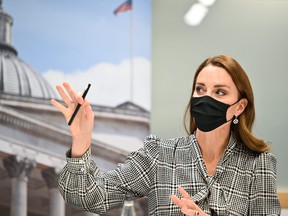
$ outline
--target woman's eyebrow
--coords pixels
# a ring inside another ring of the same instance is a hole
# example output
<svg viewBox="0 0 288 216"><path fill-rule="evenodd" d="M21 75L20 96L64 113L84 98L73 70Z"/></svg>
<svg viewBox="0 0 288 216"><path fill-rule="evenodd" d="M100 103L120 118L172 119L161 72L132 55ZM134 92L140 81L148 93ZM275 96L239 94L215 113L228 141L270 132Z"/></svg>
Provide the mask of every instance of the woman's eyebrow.
<svg viewBox="0 0 288 216"><path fill-rule="evenodd" d="M214 85L214 88L229 88L229 89L231 88L227 85L223 84L218 84ZM205 86L205 83L201 82L196 82L197 85Z"/></svg>
<svg viewBox="0 0 288 216"><path fill-rule="evenodd" d="M227 85L223 84L216 84L218 85L214 85L214 87L219 88L224 88L222 87L226 88L230 88L229 89L231 88Z"/></svg>
<svg viewBox="0 0 288 216"><path fill-rule="evenodd" d="M200 82L196 82L197 85L200 85L205 86L205 83Z"/></svg>

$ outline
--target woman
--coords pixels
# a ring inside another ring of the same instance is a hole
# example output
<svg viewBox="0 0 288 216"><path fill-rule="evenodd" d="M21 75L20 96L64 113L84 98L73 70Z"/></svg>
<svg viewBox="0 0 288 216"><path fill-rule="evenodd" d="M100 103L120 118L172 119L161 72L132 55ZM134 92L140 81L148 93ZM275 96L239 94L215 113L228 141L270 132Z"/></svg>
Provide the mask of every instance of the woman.
<svg viewBox="0 0 288 216"><path fill-rule="evenodd" d="M206 59L199 67L195 74L192 90L192 94L185 115L189 120L188 136L171 139L161 139L153 135L145 139L143 148L130 154L122 166L106 173L100 173L99 168L90 158L91 151L90 147L94 116L89 102L73 91L67 82L63 84L69 95L65 93L61 86L57 86L57 90L66 104L67 108L54 100L50 102L63 113L67 121L71 116L77 103L83 104L70 128L73 139L71 150L67 152L67 164L60 175L59 184L60 192L68 203L78 208L97 213L103 213L112 208L122 205L126 194L131 194L136 197L148 196L149 205L149 215L280 215L281 210L277 196L276 183L276 160L272 154L268 152L269 146L261 140L254 137L251 133L255 115L253 95L249 80L241 66L231 57L222 55Z"/></svg>

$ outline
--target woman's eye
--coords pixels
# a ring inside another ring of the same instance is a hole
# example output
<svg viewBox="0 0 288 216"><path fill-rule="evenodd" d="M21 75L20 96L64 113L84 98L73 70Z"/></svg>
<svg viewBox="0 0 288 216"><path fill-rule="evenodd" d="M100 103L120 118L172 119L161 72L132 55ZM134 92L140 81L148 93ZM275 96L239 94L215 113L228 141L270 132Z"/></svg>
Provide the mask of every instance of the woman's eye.
<svg viewBox="0 0 288 216"><path fill-rule="evenodd" d="M217 90L216 93L217 95L222 96L226 95L226 92L223 90Z"/></svg>
<svg viewBox="0 0 288 216"><path fill-rule="evenodd" d="M199 87L199 86L195 88L196 92L199 93L204 92L204 91L203 87Z"/></svg>

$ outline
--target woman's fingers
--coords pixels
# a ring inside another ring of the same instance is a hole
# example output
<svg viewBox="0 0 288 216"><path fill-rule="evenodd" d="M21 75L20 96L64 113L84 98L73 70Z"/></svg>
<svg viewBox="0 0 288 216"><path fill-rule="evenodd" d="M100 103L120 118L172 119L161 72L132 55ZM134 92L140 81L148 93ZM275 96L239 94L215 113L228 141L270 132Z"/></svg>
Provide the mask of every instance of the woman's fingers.
<svg viewBox="0 0 288 216"><path fill-rule="evenodd" d="M178 188L178 190L183 197L187 199L190 199L190 195L184 190L184 187L183 189L180 185Z"/></svg>
<svg viewBox="0 0 288 216"><path fill-rule="evenodd" d="M81 105L83 101L82 96L81 97L79 93L78 96L74 91L69 84L70 83L64 82L63 85L65 88L70 97L74 103L78 103L80 98L81 102L80 100ZM77 97L77 101L76 99Z"/></svg>
<svg viewBox="0 0 288 216"><path fill-rule="evenodd" d="M195 208L191 208L191 206L188 202L187 204L188 199L184 198L180 199L176 196L175 195L171 195L170 197L173 202L178 206L181 208L181 212L186 215L189 216L193 216L197 214L198 210L195 210ZM190 200L190 201L194 202L191 200Z"/></svg>
<svg viewBox="0 0 288 216"><path fill-rule="evenodd" d="M52 105L56 108L64 115L66 119L70 118L76 107L76 106L78 103L83 104L84 102L83 98L81 93L77 94L76 95L74 91L71 87L68 82L64 82L63 85L57 85L56 88L59 94L66 106L60 103L53 99L50 101ZM77 115L81 115L80 113Z"/></svg>
<svg viewBox="0 0 288 216"><path fill-rule="evenodd" d="M85 113L88 120L93 121L94 121L94 114L92 110L92 108L89 102L90 101L85 100L86 104L84 108L85 109Z"/></svg>
<svg viewBox="0 0 288 216"><path fill-rule="evenodd" d="M67 93L65 92L61 85L57 85L56 88L60 96L67 106L69 107L74 101L71 101L72 99L68 97Z"/></svg>
<svg viewBox="0 0 288 216"><path fill-rule="evenodd" d="M189 194L188 194L180 185L178 189L179 191L183 197L183 199L182 199L185 204L190 208L193 208L199 211L202 211L196 203L195 205L195 203L191 198Z"/></svg>
<svg viewBox="0 0 288 216"><path fill-rule="evenodd" d="M178 206L181 208L185 207L184 206L184 202L183 204L182 201L175 195L171 195L170 197L173 202Z"/></svg>
<svg viewBox="0 0 288 216"><path fill-rule="evenodd" d="M186 207L190 209L194 209L200 211L202 210L197 206L199 205L196 205L194 201L191 199L183 198L181 199L183 203L184 203Z"/></svg>
<svg viewBox="0 0 288 216"><path fill-rule="evenodd" d="M65 82L63 84L63 87L61 85L57 85L56 88L60 96L67 106L69 109L72 104L73 104L73 108L76 104L80 103L81 105L84 101L84 100L82 96L82 93L80 92L76 94L72 88L71 87L69 83ZM64 86L65 90L63 89Z"/></svg>
<svg viewBox="0 0 288 216"><path fill-rule="evenodd" d="M51 99L50 102L53 106L59 110L62 114L65 114L65 112L67 108L65 107L60 103L54 99Z"/></svg>
<svg viewBox="0 0 288 216"><path fill-rule="evenodd" d="M180 186L179 185L178 189L180 193L183 198L179 198L175 195L171 195L170 197L173 202L178 206L181 208L182 213L189 216L190 215L194 216L195 215L200 213L200 215L206 215L206 213L193 201L188 193Z"/></svg>

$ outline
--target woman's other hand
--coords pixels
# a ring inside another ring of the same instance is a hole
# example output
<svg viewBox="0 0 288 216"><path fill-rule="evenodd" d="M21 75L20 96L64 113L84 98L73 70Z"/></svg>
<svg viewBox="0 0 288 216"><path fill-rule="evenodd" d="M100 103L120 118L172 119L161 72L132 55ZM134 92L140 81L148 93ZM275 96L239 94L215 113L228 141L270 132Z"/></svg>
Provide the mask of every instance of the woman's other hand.
<svg viewBox="0 0 288 216"><path fill-rule="evenodd" d="M205 213L199 206L195 204L188 193L187 193L180 185L178 189L183 198L179 199L176 195L171 195L170 197L173 202L178 206L181 208L182 213L188 216L197 216L197 215L201 216L205 216L209 215Z"/></svg>

